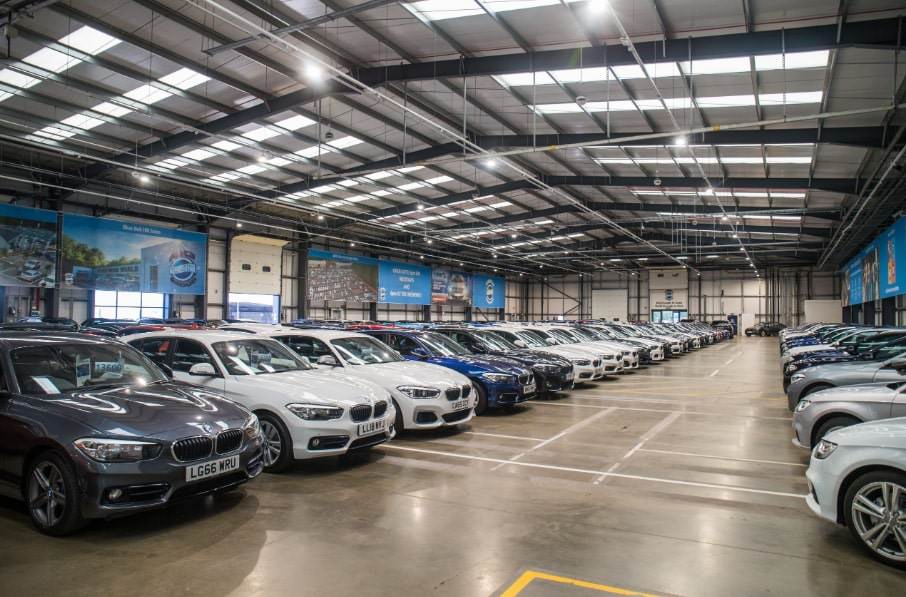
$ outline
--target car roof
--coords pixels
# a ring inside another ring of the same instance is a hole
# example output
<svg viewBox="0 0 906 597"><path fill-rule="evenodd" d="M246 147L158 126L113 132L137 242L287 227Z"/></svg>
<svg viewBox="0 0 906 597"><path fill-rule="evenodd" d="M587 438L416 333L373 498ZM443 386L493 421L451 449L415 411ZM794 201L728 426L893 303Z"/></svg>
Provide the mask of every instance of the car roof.
<svg viewBox="0 0 906 597"><path fill-rule="evenodd" d="M234 331L206 330L197 330L171 328L158 331L154 331L129 335L124 337L124 342L131 343L136 340L147 338L166 337L191 339L201 341L205 343L212 343L226 341L234 341L253 337L252 335Z"/></svg>
<svg viewBox="0 0 906 597"><path fill-rule="evenodd" d="M328 341L340 338L359 337L363 337L368 335L357 331L332 329L318 328L301 328L282 326L266 333L271 334L290 335L307 336Z"/></svg>
<svg viewBox="0 0 906 597"><path fill-rule="evenodd" d="M38 330L24 330L20 331L4 331L0 339L0 344L12 349L27 346L54 344L104 344L119 343L118 341L107 339L102 337L74 332Z"/></svg>

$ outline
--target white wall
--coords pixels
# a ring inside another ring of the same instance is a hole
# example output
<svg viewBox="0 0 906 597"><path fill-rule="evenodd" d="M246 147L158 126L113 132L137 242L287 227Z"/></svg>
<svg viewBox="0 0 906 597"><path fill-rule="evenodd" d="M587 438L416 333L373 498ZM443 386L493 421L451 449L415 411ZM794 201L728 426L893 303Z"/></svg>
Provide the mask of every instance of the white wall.
<svg viewBox="0 0 906 597"><path fill-rule="evenodd" d="M281 274L283 263L283 247L287 241L251 235L236 236L232 241L230 252L230 265L229 292L240 293L274 295L281 294L282 286Z"/></svg>
<svg viewBox="0 0 906 597"><path fill-rule="evenodd" d="M602 289L592 290L592 298L591 317L597 319L602 319L626 321L628 318L628 306L629 302L628 293L628 288L621 288L619 289Z"/></svg>
<svg viewBox="0 0 906 597"><path fill-rule="evenodd" d="M815 323L819 322L830 323L842 323L842 304L840 300L830 299L824 300L808 300L804 301L804 318L802 323Z"/></svg>

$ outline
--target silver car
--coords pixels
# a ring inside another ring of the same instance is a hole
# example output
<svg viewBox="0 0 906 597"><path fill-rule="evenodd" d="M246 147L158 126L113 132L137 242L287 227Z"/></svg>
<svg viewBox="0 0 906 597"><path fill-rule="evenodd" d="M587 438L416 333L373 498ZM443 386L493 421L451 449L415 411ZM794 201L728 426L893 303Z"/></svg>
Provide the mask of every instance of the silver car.
<svg viewBox="0 0 906 597"><path fill-rule="evenodd" d="M835 387L875 383L886 383L906 381L906 355L899 351L896 356L883 360L841 362L815 366L793 374L787 392L789 411L794 411L800 400L816 392Z"/></svg>
<svg viewBox="0 0 906 597"><path fill-rule="evenodd" d="M793 418L794 444L804 448L812 448L830 431L861 423L894 417L906 417L906 381L837 387L810 394L797 404Z"/></svg>

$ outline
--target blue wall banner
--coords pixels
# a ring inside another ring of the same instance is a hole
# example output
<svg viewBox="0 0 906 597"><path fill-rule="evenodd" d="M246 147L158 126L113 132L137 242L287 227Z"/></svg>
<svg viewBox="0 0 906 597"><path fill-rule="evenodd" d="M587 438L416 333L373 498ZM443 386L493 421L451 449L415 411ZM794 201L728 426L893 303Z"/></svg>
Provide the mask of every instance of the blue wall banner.
<svg viewBox="0 0 906 597"><path fill-rule="evenodd" d="M310 301L376 302L378 291L378 259L368 257L351 255L322 250L310 249L308 257L308 297Z"/></svg>
<svg viewBox="0 0 906 597"><path fill-rule="evenodd" d="M505 307L506 284L505 279L501 277L478 274L472 274L472 286L473 306L478 308L497 309Z"/></svg>
<svg viewBox="0 0 906 597"><path fill-rule="evenodd" d="M380 260L379 265L379 281L378 302L384 303L413 304L426 305L431 303L432 289L432 271L429 267L413 264Z"/></svg>
<svg viewBox="0 0 906 597"><path fill-rule="evenodd" d="M54 287L57 249L57 212L0 203L0 286Z"/></svg>
<svg viewBox="0 0 906 597"><path fill-rule="evenodd" d="M63 263L63 286L105 290L201 295L205 293L207 235L199 233L139 223L70 214L64 214L62 247Z"/></svg>
<svg viewBox="0 0 906 597"><path fill-rule="evenodd" d="M887 229L844 266L841 273L843 278L842 291L843 306L854 305L906 293L906 216L899 219Z"/></svg>
<svg viewBox="0 0 906 597"><path fill-rule="evenodd" d="M472 303L472 285L471 274L465 272L443 269L434 269L432 273L432 283L431 302L435 304L448 304L467 305Z"/></svg>

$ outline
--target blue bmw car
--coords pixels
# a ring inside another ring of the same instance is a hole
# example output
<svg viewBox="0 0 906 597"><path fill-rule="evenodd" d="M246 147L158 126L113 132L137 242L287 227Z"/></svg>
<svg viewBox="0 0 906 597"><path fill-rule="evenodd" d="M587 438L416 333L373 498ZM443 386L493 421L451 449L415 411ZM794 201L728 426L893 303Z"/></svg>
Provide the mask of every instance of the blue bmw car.
<svg viewBox="0 0 906 597"><path fill-rule="evenodd" d="M404 329L388 330L362 330L366 334L376 337L396 350L407 359L432 363L450 368L469 377L476 389L478 396L475 412L479 415L488 408L500 408L514 405L533 398L538 391L533 372L516 361L502 357L476 355L450 338L435 332Z"/></svg>

